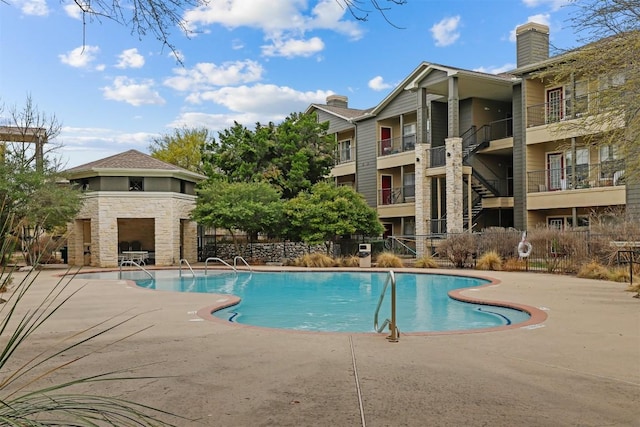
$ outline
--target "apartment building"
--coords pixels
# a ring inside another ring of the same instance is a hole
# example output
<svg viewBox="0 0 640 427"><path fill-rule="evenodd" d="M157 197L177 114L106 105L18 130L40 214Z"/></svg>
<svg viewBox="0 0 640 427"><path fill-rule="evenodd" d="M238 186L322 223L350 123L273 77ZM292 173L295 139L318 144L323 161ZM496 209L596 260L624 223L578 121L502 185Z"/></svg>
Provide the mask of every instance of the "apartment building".
<svg viewBox="0 0 640 427"><path fill-rule="evenodd" d="M328 132L334 135L338 144L337 162L331 174L338 185L351 185L366 198L370 205L376 207L388 235L407 236L478 231L490 226L529 228L541 224L558 227L588 225L589 213L613 207L626 207L628 199L640 200L640 190L624 184L624 159L619 158L616 146L588 147L583 140L588 129L577 127L558 127L581 114L589 114L592 110L589 106L592 87L585 82L569 82L561 87L535 77L535 73L554 58L549 58L549 29L544 25L529 23L517 28L517 69L505 74L492 75L424 61L375 107L364 110L349 108L347 97L330 96L326 104L312 104L306 111L316 113L319 121L331 123Z"/></svg>

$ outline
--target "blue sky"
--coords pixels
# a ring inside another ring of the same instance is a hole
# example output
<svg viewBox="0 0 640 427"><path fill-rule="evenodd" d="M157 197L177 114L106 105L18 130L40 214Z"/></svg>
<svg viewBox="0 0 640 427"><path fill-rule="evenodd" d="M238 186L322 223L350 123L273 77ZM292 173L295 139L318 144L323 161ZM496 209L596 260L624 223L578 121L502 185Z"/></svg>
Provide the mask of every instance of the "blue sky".
<svg viewBox="0 0 640 427"><path fill-rule="evenodd" d="M8 5L0 1L0 104L4 105L0 123L6 120L12 108L22 109L28 95L43 114L55 115L63 127L58 140L64 147L57 153L68 168L134 148L146 153L153 137L173 132L174 127L206 127L215 132L232 126L234 120L252 128L256 122L280 121L291 112L302 111L311 103L323 103L329 94L347 95L352 108L373 107L423 61L494 73L515 68L515 27L531 20L550 25L551 43L561 49L577 46L576 37L567 20L570 11L565 0L407 0L405 5L391 7L386 16L399 30L388 24L379 14L371 11L367 22L357 21L334 0L210 0L208 6L186 12L184 17L194 34L187 38L176 28L170 36L184 63L180 66L171 52L151 35L141 39L127 28L108 21L88 22L83 37L83 24L75 2L64 0L8 0Z"/></svg>

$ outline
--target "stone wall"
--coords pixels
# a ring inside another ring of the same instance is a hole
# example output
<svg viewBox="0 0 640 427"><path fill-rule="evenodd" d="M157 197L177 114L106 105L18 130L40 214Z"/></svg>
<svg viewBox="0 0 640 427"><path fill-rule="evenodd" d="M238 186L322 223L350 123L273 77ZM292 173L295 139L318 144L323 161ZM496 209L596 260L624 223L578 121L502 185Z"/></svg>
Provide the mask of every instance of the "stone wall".
<svg viewBox="0 0 640 427"><path fill-rule="evenodd" d="M203 249L202 260L211 257L217 257L226 260L232 260L236 256L242 256L247 261L251 260L265 262L285 262L303 256L303 255L317 252L326 253L326 247L324 244L316 245L310 245L300 242L257 243L245 244L239 244L237 251L234 243L223 243L218 242L206 244ZM331 247L330 253L333 252Z"/></svg>
<svg viewBox="0 0 640 427"><path fill-rule="evenodd" d="M118 265L118 240L131 240L118 228L118 219L127 219L134 223L138 219L146 219L139 224L145 224L153 237L144 240L154 242L154 247L142 248L154 253L156 265L174 265L178 263L181 256L194 263L197 259L196 224L188 217L195 204L195 197L178 193L142 192L92 192L86 194L83 206L73 223L69 225L69 265L89 265L99 267L114 267ZM90 223L90 239L82 226L83 222ZM90 243L90 256L84 256L84 243ZM147 226L151 221L154 225L153 230ZM181 249L181 241L184 245Z"/></svg>

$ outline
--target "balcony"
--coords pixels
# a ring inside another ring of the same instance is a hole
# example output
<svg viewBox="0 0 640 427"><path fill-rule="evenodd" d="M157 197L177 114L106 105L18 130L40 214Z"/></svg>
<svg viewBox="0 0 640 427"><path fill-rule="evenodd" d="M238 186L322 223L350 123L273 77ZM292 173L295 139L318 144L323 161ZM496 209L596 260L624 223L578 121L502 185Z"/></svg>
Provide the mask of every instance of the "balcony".
<svg viewBox="0 0 640 427"><path fill-rule="evenodd" d="M622 161L618 160L614 160L592 165L577 165L575 175L571 173L571 167L556 169L551 169L528 172L528 184L527 193L533 193L567 190L594 188L620 186L624 186L624 166Z"/></svg>
<svg viewBox="0 0 640 427"><path fill-rule="evenodd" d="M415 185L400 187L392 188L385 188L378 190L378 205L390 205L406 203L413 203L415 200Z"/></svg>
<svg viewBox="0 0 640 427"><path fill-rule="evenodd" d="M598 105L596 93L582 95L575 98L575 104L572 105L571 100L560 100L534 105L527 107L527 127L532 127L545 125L582 117L588 114L590 115L598 112Z"/></svg>
<svg viewBox="0 0 640 427"><path fill-rule="evenodd" d="M345 148L341 149L336 152L335 165L339 165L341 164L355 161L355 147L348 147L350 148Z"/></svg>
<svg viewBox="0 0 640 427"><path fill-rule="evenodd" d="M416 142L416 134L410 134L399 137L378 141L378 156L385 156L414 150Z"/></svg>

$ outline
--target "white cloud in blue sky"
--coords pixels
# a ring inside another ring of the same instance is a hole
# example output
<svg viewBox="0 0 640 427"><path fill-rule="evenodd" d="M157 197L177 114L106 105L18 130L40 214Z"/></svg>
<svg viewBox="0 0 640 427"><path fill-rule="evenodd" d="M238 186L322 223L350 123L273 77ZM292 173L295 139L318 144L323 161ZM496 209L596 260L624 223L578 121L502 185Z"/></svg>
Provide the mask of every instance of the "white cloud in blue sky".
<svg viewBox="0 0 640 427"><path fill-rule="evenodd" d="M377 76L368 81L368 87L375 91L380 91L389 89L394 86L390 84L385 82L382 76Z"/></svg>
<svg viewBox="0 0 640 427"><path fill-rule="evenodd" d="M160 95L155 88L155 82L151 79L136 80L125 76L117 76L113 81L111 85L102 88L105 99L109 100L125 102L133 106L150 105L163 105L166 101Z"/></svg>
<svg viewBox="0 0 640 427"><path fill-rule="evenodd" d="M453 16L444 18L432 26L430 30L435 41L435 46L444 47L453 44L460 36L459 27L461 19L460 16Z"/></svg>
<svg viewBox="0 0 640 427"><path fill-rule="evenodd" d="M119 61L114 67L123 69L128 68L140 68L144 66L145 62L145 57L138 53L137 48L131 48L123 51L118 57Z"/></svg>
<svg viewBox="0 0 640 427"><path fill-rule="evenodd" d="M532 20L550 25L553 44L565 47L574 43L575 37L563 24L567 18L566 0L512 0L484 2L460 0L454 2L410 1L400 7L390 3L384 17L371 9L365 21L356 20L344 6L343 0L216 0L185 12L183 18L193 32L187 38L176 28L170 34L177 51L173 52L150 35L140 38L129 29L108 20L82 22L81 11L74 1L12 0L1 4L0 23L3 37L0 64L16 63L6 58L21 58L19 67L3 67L0 82L0 104L22 106L28 93L41 110L57 116L64 125L62 133L63 153L73 166L132 148L147 150L151 137L170 132L177 126L207 127L214 133L238 122L250 127L256 122L277 122L293 112L302 111L311 103L324 103L328 94L348 95L350 108L371 108L381 101L383 91L390 91L423 61L497 74L515 67L515 45L509 41L516 26Z"/></svg>

